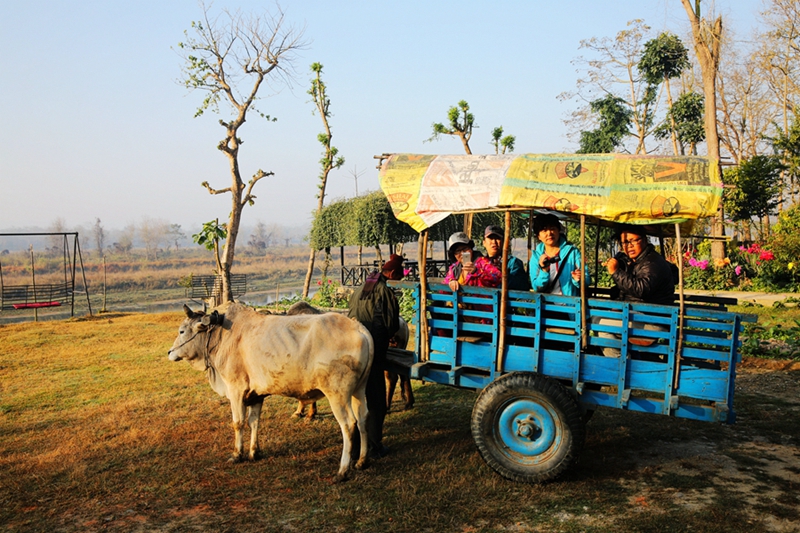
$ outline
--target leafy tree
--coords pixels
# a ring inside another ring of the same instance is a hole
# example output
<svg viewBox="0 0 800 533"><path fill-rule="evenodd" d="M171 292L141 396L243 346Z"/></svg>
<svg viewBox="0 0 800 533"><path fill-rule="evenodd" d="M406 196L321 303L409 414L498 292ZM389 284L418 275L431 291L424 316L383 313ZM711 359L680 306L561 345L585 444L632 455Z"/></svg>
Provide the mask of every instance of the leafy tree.
<svg viewBox="0 0 800 533"><path fill-rule="evenodd" d="M663 82L668 104L668 118L673 146L674 154L678 156L678 147L677 128L674 117L669 113L673 106L670 84L670 79L679 77L683 71L689 68L688 52L682 41L675 34L664 32L657 37L645 43L644 50L638 65L639 70L650 85L655 86Z"/></svg>
<svg viewBox="0 0 800 533"><path fill-rule="evenodd" d="M200 116L210 109L218 113L221 102L232 112L229 118L218 121L226 132L217 147L229 160L231 186L220 189L212 188L207 181L201 184L212 194L231 194L231 207L226 227L227 237L218 266L223 281L221 303L232 300L230 274L244 205L253 205L256 198L251 192L258 181L275 173L258 169L246 185L242 178L239 161L239 154L242 143L239 132L251 112L270 121L275 121L255 107L260 90L266 81L286 76L295 51L303 47L298 33L284 27L284 14L280 11L276 17L268 14L246 16L224 10L218 18L209 18L209 8L202 4L204 17L202 21L193 22L194 37L185 32L186 40L178 44L179 52L185 60L183 84L190 90L200 90L207 94L194 116Z"/></svg>
<svg viewBox="0 0 800 533"><path fill-rule="evenodd" d="M593 130L581 132L579 149L576 153L611 153L622 144L624 137L629 134L633 111L629 108L621 98L609 94L605 97L594 101L590 103L590 109L597 117L598 127Z"/></svg>
<svg viewBox="0 0 800 533"><path fill-rule="evenodd" d="M668 113L668 122L664 122L655 132L656 138L664 138L668 135L674 135L681 155L685 154L685 146L689 145L691 155L697 155L697 145L705 139L705 131L703 119L704 107L702 95L694 92L683 93L672 105Z"/></svg>
<svg viewBox="0 0 800 533"><path fill-rule="evenodd" d="M780 155L786 166L786 173L788 176L789 190L787 191L790 196L794 198L797 193L800 193L800 121L795 117L787 131L777 126L777 133L775 137L771 139L775 149Z"/></svg>
<svg viewBox="0 0 800 533"><path fill-rule="evenodd" d="M204 223L200 232L192 235L193 241L199 245L203 246L207 249L214 252L215 261L217 266L217 273L222 273L222 264L219 249L219 242L225 240L228 235L227 229L225 223L219 225L219 219Z"/></svg>
<svg viewBox="0 0 800 533"><path fill-rule="evenodd" d="M730 219L734 221L743 221L747 223L754 218L760 220L777 213L776 209L779 203L781 192L781 173L785 167L778 156L758 155L740 162L739 166L726 169L723 175L724 182L728 187L724 199L724 209ZM747 234L745 240L750 240Z"/></svg>
<svg viewBox="0 0 800 533"><path fill-rule="evenodd" d="M323 208L326 185L328 176L331 170L340 168L345 162L344 158L338 155L338 149L331 145L332 135L328 120L331 116L330 109L330 100L327 95L325 83L321 80L321 73L324 66L319 63L312 63L311 70L317 75L311 82L311 87L308 92L312 97L323 123L324 131L318 135L318 139L324 148L324 153L320 161L322 169L320 176L317 213L321 212ZM316 250L311 246L307 271L303 291L304 299L308 296L313 272ZM329 248L326 248L326 258L322 276L325 277L330 263L330 257Z"/></svg>
<svg viewBox="0 0 800 533"><path fill-rule="evenodd" d="M270 238L267 234L266 224L259 220L252 232L248 241L248 245L251 249L254 255L263 255L268 245L268 241Z"/></svg>
<svg viewBox="0 0 800 533"><path fill-rule="evenodd" d="M507 152L512 153L515 147L516 137L512 135L503 136L504 131L502 126L492 129L492 139L491 143L495 149L495 155L500 153L504 154Z"/></svg>
<svg viewBox="0 0 800 533"><path fill-rule="evenodd" d="M469 105L465 100L461 100L456 106L452 107L448 110L448 125L446 126L442 123L432 123L433 134L427 141L437 140L442 135L450 135L458 137L461 141L466 153L472 155L469 143L473 130L476 126L473 114L469 112Z"/></svg>

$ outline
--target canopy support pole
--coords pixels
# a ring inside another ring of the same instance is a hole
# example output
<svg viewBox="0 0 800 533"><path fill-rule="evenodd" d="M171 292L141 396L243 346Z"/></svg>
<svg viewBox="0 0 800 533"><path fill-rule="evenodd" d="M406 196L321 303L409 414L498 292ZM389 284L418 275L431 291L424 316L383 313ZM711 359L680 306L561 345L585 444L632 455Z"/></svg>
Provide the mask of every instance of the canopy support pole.
<svg viewBox="0 0 800 533"><path fill-rule="evenodd" d="M511 212L506 209L504 223L504 234L502 254L502 260L501 294L499 316L499 326L496 365L496 370L498 374L502 374L504 366L504 354L506 338L508 295L508 261L510 253Z"/></svg>
<svg viewBox="0 0 800 533"><path fill-rule="evenodd" d="M676 242L676 246L678 258L679 292L679 314L678 333L675 360L675 370L673 386L673 393L677 390L679 383L683 341L684 315L685 306L684 295L683 264L683 255L680 229L680 225L675 223Z"/></svg>
<svg viewBox="0 0 800 533"><path fill-rule="evenodd" d="M429 230L425 229L421 234L421 246L418 247L418 262L420 271L419 324L420 331L419 336L421 346L419 347L420 361L429 361L429 342L427 312L427 260L428 236Z"/></svg>
<svg viewBox="0 0 800 533"><path fill-rule="evenodd" d="M527 239L527 252L528 250L526 265L529 270L529 263L532 256L533 223L534 213L535 211L531 210L529 212L528 224Z"/></svg>
<svg viewBox="0 0 800 533"><path fill-rule="evenodd" d="M586 229L586 217L582 214L580 218L581 257L580 268L580 283L581 305L580 327L581 331L581 345L582 351L586 351L588 344L587 311L587 301L586 280L585 276L586 268L586 251L585 247Z"/></svg>

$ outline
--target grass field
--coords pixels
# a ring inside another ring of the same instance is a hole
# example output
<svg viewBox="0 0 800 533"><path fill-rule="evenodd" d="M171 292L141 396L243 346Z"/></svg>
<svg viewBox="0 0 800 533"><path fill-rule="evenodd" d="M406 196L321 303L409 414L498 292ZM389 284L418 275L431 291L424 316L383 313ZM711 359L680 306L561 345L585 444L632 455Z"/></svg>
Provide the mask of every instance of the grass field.
<svg viewBox="0 0 800 533"><path fill-rule="evenodd" d="M727 426L610 410L599 410L588 425L588 438L578 466L557 481L540 486L517 484L499 477L482 462L470 437L469 420L476 393L415 382L416 404L413 410L389 413L385 439L392 452L343 484L333 484L341 451L341 434L325 402L321 406L321 419L311 423L289 419L295 402L280 398L268 398L262 417L262 449L266 458L254 463L227 464L233 441L229 405L212 391L203 375L182 362L170 363L166 357L182 317L178 314L111 314L93 318L0 326L0 526L5 531L95 531L176 532L203 531L398 532L439 531L636 532L723 532L800 531L800 372L796 363L748 358L738 380L736 401L739 423Z"/></svg>

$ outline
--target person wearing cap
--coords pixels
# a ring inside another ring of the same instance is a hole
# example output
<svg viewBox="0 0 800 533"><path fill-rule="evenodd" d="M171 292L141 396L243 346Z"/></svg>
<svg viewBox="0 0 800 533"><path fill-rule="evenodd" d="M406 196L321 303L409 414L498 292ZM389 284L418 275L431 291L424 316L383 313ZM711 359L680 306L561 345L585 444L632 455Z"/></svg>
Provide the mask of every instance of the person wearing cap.
<svg viewBox="0 0 800 533"><path fill-rule="evenodd" d="M534 231L540 242L533 251L530 261L529 268L532 291L570 296L580 296L581 272L581 260L580 251L572 244L567 241L564 229L557 217L551 214L539 214L534 220ZM587 266L586 277L587 286L590 282Z"/></svg>
<svg viewBox="0 0 800 533"><path fill-rule="evenodd" d="M367 429L369 444L369 457L375 459L385 456L389 449L382 442L383 428L386 412L386 386L384 376L384 369L389 341L399 329L399 305L393 290L386 284L386 280L400 280L403 276L403 257L393 253L380 271L375 271L368 276L364 284L355 291L349 301L349 317L357 319L367 328L373 339L374 350L372 364L366 387L366 396L368 412Z"/></svg>
<svg viewBox="0 0 800 533"><path fill-rule="evenodd" d="M448 254L452 263L443 282L456 292L462 285L484 287L498 287L501 282L501 273L487 259L474 250L474 242L463 232L457 232L452 234L448 240Z"/></svg>
<svg viewBox="0 0 800 533"><path fill-rule="evenodd" d="M502 275L502 260L503 250L504 230L498 226L494 225L490 225L485 228L484 235L483 245L486 250L487 254L486 258L492 266ZM508 261L508 286L509 290L516 290L527 291L531 289L528 275L525 271L523 262L518 258L511 255Z"/></svg>

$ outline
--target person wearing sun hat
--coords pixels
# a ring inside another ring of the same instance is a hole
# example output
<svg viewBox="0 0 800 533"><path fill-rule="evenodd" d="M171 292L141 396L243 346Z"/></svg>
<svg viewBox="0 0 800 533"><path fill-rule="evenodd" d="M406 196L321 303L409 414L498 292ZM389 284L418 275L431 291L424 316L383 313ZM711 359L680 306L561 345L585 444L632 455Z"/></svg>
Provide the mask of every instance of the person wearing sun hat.
<svg viewBox="0 0 800 533"><path fill-rule="evenodd" d="M504 234L503 228L495 225L490 225L485 228L484 233L483 245L487 252L487 259L493 268L497 270L502 277L502 262ZM508 289L525 291L530 290L530 284L528 275L525 271L523 262L518 258L510 255L508 262Z"/></svg>
<svg viewBox="0 0 800 533"><path fill-rule="evenodd" d="M373 360L366 387L366 396L368 412L367 429L369 444L369 457L375 459L385 456L389 449L382 443L383 427L387 410L386 403L386 385L384 375L384 369L389 341L399 329L399 305L393 290L386 283L387 279L400 280L403 276L403 257L392 253L388 261L384 263L380 271L376 270L369 275L364 284L355 291L349 301L349 317L356 319L366 327L373 339Z"/></svg>
<svg viewBox="0 0 800 533"><path fill-rule="evenodd" d="M498 270L484 257L478 252L474 250L474 242L463 232L457 232L452 234L448 240L448 254L452 263L444 280L451 290L457 291L462 285L484 287L498 287L501 282L501 276Z"/></svg>

